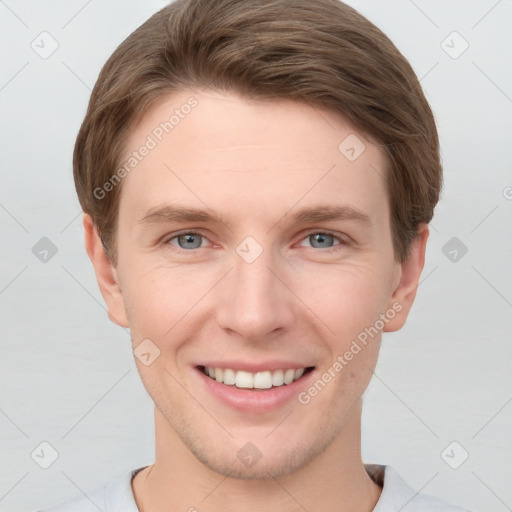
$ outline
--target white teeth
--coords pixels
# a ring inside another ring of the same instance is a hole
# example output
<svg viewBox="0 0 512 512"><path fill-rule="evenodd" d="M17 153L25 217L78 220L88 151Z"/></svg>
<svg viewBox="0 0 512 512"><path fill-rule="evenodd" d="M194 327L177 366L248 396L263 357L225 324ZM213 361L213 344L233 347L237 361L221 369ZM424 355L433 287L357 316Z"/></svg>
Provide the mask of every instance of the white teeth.
<svg viewBox="0 0 512 512"><path fill-rule="evenodd" d="M253 374L249 372L243 371L238 371L236 374L235 385L239 388L253 388L254 386L254 381Z"/></svg>
<svg viewBox="0 0 512 512"><path fill-rule="evenodd" d="M275 386L282 386L284 383L284 374L283 370L277 370L273 372L272 377L272 385Z"/></svg>
<svg viewBox="0 0 512 512"><path fill-rule="evenodd" d="M259 372L255 374L254 379L254 388L263 389L268 389L272 387L272 379L271 372L269 371L265 371L263 372Z"/></svg>
<svg viewBox="0 0 512 512"><path fill-rule="evenodd" d="M244 389L268 389L281 386L285 384L291 384L292 382L301 378L305 371L305 368L293 369L280 369L272 371L264 371L255 373L239 370L204 367L203 372L218 382Z"/></svg>
<svg viewBox="0 0 512 512"><path fill-rule="evenodd" d="M224 384L229 385L235 385L236 381L236 376L235 372L231 369L225 369L223 373L223 380Z"/></svg>
<svg viewBox="0 0 512 512"><path fill-rule="evenodd" d="M304 372L304 368L299 369L295 370L294 379L295 380L296 380L302 376Z"/></svg>
<svg viewBox="0 0 512 512"><path fill-rule="evenodd" d="M295 373L295 370L293 369L287 369L284 375L284 382L285 384L289 384L293 381Z"/></svg>

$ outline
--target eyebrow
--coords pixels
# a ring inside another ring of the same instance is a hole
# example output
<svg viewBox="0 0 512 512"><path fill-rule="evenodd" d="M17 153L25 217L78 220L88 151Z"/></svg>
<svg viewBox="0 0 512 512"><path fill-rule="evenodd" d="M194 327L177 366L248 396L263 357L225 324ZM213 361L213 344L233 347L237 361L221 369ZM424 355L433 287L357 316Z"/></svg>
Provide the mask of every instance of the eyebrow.
<svg viewBox="0 0 512 512"><path fill-rule="evenodd" d="M146 224L172 222L200 222L214 224L223 224L230 228L230 222L216 214L210 209L204 209L185 207L173 205L157 206L149 210L138 222L140 224ZM338 220L345 220L356 221L371 227L372 224L370 218L367 214L360 210L348 205L319 205L315 206L305 207L292 214L290 218L293 224L308 223ZM280 220L290 214L287 212Z"/></svg>

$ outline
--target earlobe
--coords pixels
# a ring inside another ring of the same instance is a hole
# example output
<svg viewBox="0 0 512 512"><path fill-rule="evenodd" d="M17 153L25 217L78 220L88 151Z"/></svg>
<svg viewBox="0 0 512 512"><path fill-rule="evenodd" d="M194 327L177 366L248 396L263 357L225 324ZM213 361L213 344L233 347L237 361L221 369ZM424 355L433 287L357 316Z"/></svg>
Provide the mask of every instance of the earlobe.
<svg viewBox="0 0 512 512"><path fill-rule="evenodd" d="M418 227L417 236L412 242L408 258L400 266L400 272L398 284L394 290L390 300L389 307L398 313L385 325L384 331L389 332L396 331L402 328L406 320L415 298L421 274L424 266L426 245L429 233L429 229L427 224L422 224Z"/></svg>
<svg viewBox="0 0 512 512"><path fill-rule="evenodd" d="M90 215L84 214L83 221L86 251L93 265L100 290L107 307L108 316L111 321L122 327L129 327L126 311L117 273L103 245L97 230Z"/></svg>

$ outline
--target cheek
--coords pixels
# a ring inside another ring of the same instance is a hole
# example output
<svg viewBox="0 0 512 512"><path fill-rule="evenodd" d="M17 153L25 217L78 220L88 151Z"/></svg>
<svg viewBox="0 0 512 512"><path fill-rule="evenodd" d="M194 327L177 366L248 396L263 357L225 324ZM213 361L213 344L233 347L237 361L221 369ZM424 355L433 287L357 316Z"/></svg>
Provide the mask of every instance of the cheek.
<svg viewBox="0 0 512 512"><path fill-rule="evenodd" d="M139 374L146 389L155 402L161 404L180 396L181 389L176 380L183 380L178 371L180 354L180 347L195 337L196 333L192 315L194 306L205 292L199 279L190 279L190 273L162 267L157 267L138 273L133 267L129 282L125 288L126 300L129 304L130 314L129 318L133 349ZM138 353L149 353L153 360L147 365L142 357L138 357Z"/></svg>
<svg viewBox="0 0 512 512"><path fill-rule="evenodd" d="M330 346L332 352L343 353L346 346L363 330L373 325L386 306L389 296L389 272L381 258L370 256L363 259L338 263L309 263L291 271L286 279L297 298L290 294L290 307L296 308L298 323L302 323L302 319L309 318L308 323L316 323L325 333L324 341ZM124 261L120 272L125 303L127 307L134 346L148 337L163 348L195 334L194 324L200 328L200 322L190 324L191 316L204 314L207 307L212 314L216 306L207 295L215 287L221 288L218 282L224 270L212 265L170 265L158 261L149 266L147 257L142 255Z"/></svg>
<svg viewBox="0 0 512 512"><path fill-rule="evenodd" d="M388 298L389 286L383 269L375 262L359 265L353 264L344 266L318 267L310 272L307 279L303 282L297 295L304 297L304 301L315 315L325 324L340 350L363 330L373 325L386 306Z"/></svg>
<svg viewBox="0 0 512 512"><path fill-rule="evenodd" d="M208 282L188 270L158 266L138 273L135 265L131 270L125 283L123 294L130 311L130 326L132 330L142 334L146 333L161 338L180 321L205 293L208 289Z"/></svg>

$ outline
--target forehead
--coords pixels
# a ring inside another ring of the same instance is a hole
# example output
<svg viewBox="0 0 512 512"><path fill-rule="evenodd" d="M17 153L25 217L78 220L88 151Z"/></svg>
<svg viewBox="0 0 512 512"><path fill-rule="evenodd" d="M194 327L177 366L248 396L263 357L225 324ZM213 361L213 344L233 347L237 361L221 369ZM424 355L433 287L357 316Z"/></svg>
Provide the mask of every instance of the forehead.
<svg viewBox="0 0 512 512"><path fill-rule="evenodd" d="M384 177L386 162L384 152L352 127L340 114L290 100L256 101L234 95L208 91L191 90L173 93L152 107L130 133L123 162L132 161L124 178L121 206L129 204L131 213L140 217L147 210L161 204L176 202L215 210L226 219L238 214L249 215L264 211L275 217L296 205L305 206L309 203L345 204L366 211L371 215L387 218L388 204Z"/></svg>

